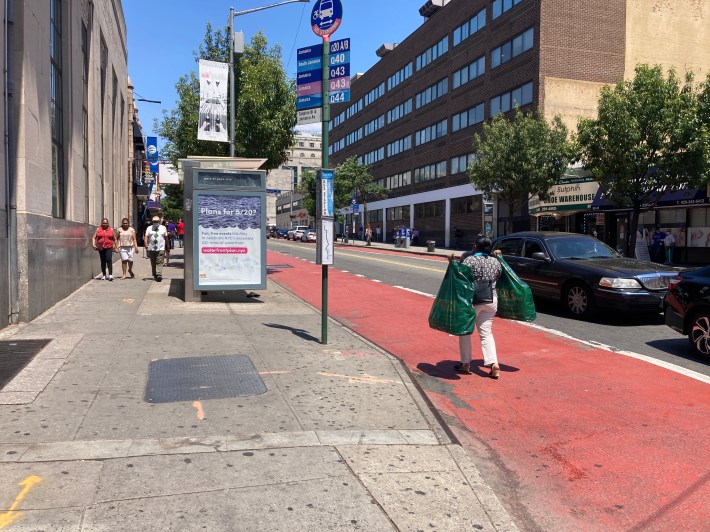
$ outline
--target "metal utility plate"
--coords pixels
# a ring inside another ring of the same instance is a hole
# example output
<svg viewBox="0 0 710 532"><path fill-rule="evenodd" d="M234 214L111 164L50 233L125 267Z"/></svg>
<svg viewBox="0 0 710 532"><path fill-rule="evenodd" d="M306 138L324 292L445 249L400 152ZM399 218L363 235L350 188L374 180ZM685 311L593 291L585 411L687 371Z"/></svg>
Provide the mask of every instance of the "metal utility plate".
<svg viewBox="0 0 710 532"><path fill-rule="evenodd" d="M7 385L51 340L49 339L41 339L39 340L20 340L0 341L0 389Z"/></svg>
<svg viewBox="0 0 710 532"><path fill-rule="evenodd" d="M145 396L145 400L150 403L163 403L251 396L265 393L268 390L249 357L244 355L220 355L212 356L163 359L150 362Z"/></svg>

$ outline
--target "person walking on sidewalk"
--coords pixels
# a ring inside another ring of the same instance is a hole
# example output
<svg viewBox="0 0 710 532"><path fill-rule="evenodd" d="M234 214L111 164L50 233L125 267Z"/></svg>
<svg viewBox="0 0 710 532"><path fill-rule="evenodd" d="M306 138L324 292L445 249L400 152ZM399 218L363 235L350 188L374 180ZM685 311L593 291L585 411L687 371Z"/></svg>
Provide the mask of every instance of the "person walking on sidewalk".
<svg viewBox="0 0 710 532"><path fill-rule="evenodd" d="M170 247L172 250L175 246L175 239L177 231L177 227L175 223L171 220L170 220L167 225Z"/></svg>
<svg viewBox="0 0 710 532"><path fill-rule="evenodd" d="M182 219L180 219L177 225L177 232L180 248L183 248L184 244L184 239L185 227L184 223Z"/></svg>
<svg viewBox="0 0 710 532"><path fill-rule="evenodd" d="M172 242L172 238L170 237L170 233L167 221L163 220L162 224L166 230L166 235L165 256L164 265L169 267L170 251L172 248L173 243Z"/></svg>
<svg viewBox="0 0 710 532"><path fill-rule="evenodd" d="M144 245L147 250L151 265L152 275L157 282L161 282L167 243L167 231L165 226L161 225L159 216L152 217L152 225L147 228L144 240Z"/></svg>
<svg viewBox="0 0 710 532"><path fill-rule="evenodd" d="M673 259L676 240L670 229L669 228L664 239L664 244L665 250L666 260L665 264L669 265L673 265Z"/></svg>
<svg viewBox="0 0 710 532"><path fill-rule="evenodd" d="M493 319L497 311L497 302L496 283L502 273L502 268L497 258L491 255L492 243L490 239L485 237L478 237L473 246L473 253L459 261L472 268L476 289L473 304L476 313L475 324L480 338L485 366L490 368L489 377L497 379L500 373L495 342L492 331ZM459 336L460 363L454 366L455 372L463 374L471 374L470 365L472 356L471 335ZM453 253L448 260L454 260Z"/></svg>
<svg viewBox="0 0 710 532"><path fill-rule="evenodd" d="M121 227L118 230L118 243L119 251L122 263L122 275L121 280L127 279L126 278L127 273L133 279L135 276L132 270L133 266L134 256L138 249L136 233L134 228L130 227L128 218L123 218Z"/></svg>
<svg viewBox="0 0 710 532"><path fill-rule="evenodd" d="M375 230L376 234L376 240L378 243L381 239L381 231L380 226L377 226Z"/></svg>
<svg viewBox="0 0 710 532"><path fill-rule="evenodd" d="M366 244L367 246L371 246L372 236L372 230L369 224L368 224L365 230L365 238L367 243Z"/></svg>
<svg viewBox="0 0 710 532"><path fill-rule="evenodd" d="M99 252L102 275L101 280L113 281L112 270L112 254L116 247L116 241L114 232L110 226L107 218L103 218L100 227L97 228L92 238L92 247Z"/></svg>

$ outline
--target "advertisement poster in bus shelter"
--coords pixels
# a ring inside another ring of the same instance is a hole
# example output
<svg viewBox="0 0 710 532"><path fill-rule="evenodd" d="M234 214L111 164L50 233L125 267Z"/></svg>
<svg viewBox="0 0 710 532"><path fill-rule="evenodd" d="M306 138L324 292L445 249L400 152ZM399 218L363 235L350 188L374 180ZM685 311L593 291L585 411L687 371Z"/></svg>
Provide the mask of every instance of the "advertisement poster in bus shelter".
<svg viewBox="0 0 710 532"><path fill-rule="evenodd" d="M265 287L264 269L265 251L263 233L265 211L262 197L257 193L245 193L195 191L195 254L197 265L194 276L195 287L201 289L255 289Z"/></svg>

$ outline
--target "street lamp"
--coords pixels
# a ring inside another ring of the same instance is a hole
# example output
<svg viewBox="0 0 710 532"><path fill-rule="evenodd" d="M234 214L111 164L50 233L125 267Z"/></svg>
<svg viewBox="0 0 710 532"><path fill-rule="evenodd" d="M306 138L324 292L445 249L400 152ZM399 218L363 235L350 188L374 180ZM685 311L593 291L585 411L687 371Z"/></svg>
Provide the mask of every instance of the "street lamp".
<svg viewBox="0 0 710 532"><path fill-rule="evenodd" d="M229 21L230 35L230 49L229 53L230 61L230 68L229 72L230 78L230 109L231 113L230 124L230 157L234 157L235 153L235 144L234 140L235 132L235 108L236 110L235 95L234 56L235 50L234 27L234 17L293 3L309 3L311 0L286 0L274 4L235 12L233 7L230 7ZM243 49L237 54L240 55L243 53Z"/></svg>

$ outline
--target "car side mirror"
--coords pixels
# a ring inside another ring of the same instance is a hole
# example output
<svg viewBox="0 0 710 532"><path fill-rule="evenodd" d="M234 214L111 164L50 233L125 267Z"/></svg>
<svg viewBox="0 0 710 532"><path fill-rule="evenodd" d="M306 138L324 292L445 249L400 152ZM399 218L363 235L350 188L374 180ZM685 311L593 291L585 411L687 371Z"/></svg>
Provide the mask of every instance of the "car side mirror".
<svg viewBox="0 0 710 532"><path fill-rule="evenodd" d="M534 253L533 253L531 258L534 260L542 261L547 262L551 262L550 258L548 257L546 253L542 252L536 252Z"/></svg>

